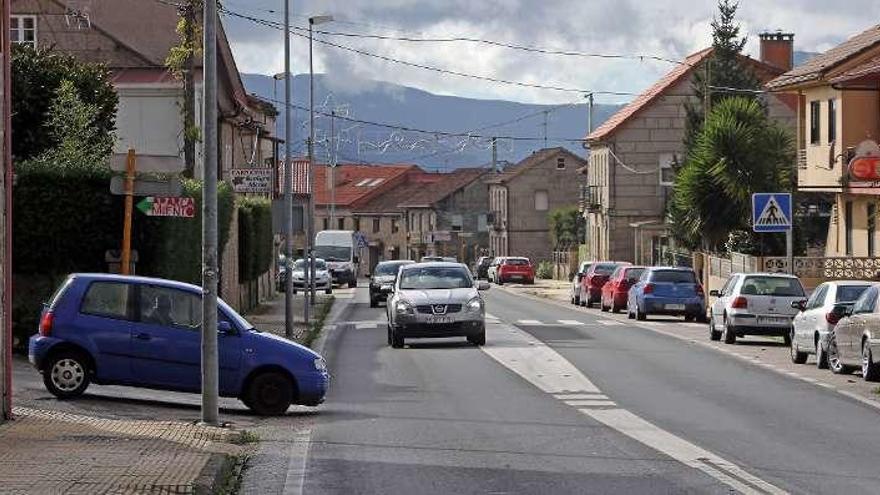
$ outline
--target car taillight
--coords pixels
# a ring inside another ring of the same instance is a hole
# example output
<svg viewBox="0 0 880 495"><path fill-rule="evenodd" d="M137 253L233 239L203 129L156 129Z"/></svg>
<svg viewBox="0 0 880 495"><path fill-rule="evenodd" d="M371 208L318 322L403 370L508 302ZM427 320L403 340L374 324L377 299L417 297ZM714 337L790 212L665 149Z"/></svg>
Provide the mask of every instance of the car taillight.
<svg viewBox="0 0 880 495"><path fill-rule="evenodd" d="M46 311L42 317L39 326L39 334L45 337L50 335L51 333L54 321L54 315L52 311Z"/></svg>
<svg viewBox="0 0 880 495"><path fill-rule="evenodd" d="M649 294L653 293L654 289L654 285L649 283L644 286L643 294Z"/></svg>
<svg viewBox="0 0 880 495"><path fill-rule="evenodd" d="M834 312L828 312L825 316L826 321L830 324L835 325L840 321L841 317L840 315Z"/></svg>
<svg viewBox="0 0 880 495"><path fill-rule="evenodd" d="M732 308L737 309L746 309L748 306L748 299L742 296L738 296L733 300L732 304Z"/></svg>

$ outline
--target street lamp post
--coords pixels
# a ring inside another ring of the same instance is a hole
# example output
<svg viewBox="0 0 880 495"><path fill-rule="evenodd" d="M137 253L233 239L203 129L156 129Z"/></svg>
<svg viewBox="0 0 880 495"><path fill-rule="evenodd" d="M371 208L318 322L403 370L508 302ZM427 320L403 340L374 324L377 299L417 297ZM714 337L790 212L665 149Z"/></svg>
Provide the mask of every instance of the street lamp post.
<svg viewBox="0 0 880 495"><path fill-rule="evenodd" d="M314 247L314 218L315 206L314 195L316 188L314 182L314 143L315 139L314 118L314 78L313 55L313 26L333 21L333 16L327 15L309 16L309 71L310 75L309 108L310 114L308 151L309 171L309 193L308 216L307 242L309 261L309 303L304 306L315 305L315 279L316 273ZM306 321L308 321L308 309L306 309Z"/></svg>
<svg viewBox="0 0 880 495"><path fill-rule="evenodd" d="M285 278L284 282L285 298L285 336L289 339L293 338L294 317L293 310L293 283L292 279L293 239L293 221L292 217L293 201L293 182L292 178L293 170L291 155L292 128L291 109L291 93L292 87L290 61L290 0L284 0L284 72L283 77L285 82L284 87L285 132L284 159L285 166L284 185L284 210L283 221L285 261ZM278 80L276 75L274 80Z"/></svg>

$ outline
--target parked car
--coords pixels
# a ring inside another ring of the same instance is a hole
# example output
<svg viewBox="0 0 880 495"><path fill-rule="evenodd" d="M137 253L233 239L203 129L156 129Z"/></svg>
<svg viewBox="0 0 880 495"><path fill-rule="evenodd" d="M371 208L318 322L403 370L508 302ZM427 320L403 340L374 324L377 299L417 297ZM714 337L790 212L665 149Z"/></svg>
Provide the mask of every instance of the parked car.
<svg viewBox="0 0 880 495"><path fill-rule="evenodd" d="M310 264L304 259L299 259L294 262L291 272L293 285L293 294L296 294L298 290L308 290L311 276ZM331 275L328 269L327 263L322 259L316 258L314 262L315 270L315 290L322 290L327 294L332 294L332 286ZM284 286L284 278L286 275L286 270L281 277L282 288Z"/></svg>
<svg viewBox="0 0 880 495"><path fill-rule="evenodd" d="M748 335L759 335L782 336L785 340L786 345L790 345L790 331L793 319L798 311L791 303L805 299L803 287L798 278L792 275L777 273L754 273L750 274L736 273L729 277L722 289L710 291L710 295L718 298L712 306L709 325L711 340L723 339L725 343L734 344L737 337Z"/></svg>
<svg viewBox="0 0 880 495"><path fill-rule="evenodd" d="M423 256L420 261L421 262L423 263L428 262L441 262L443 261L443 257L439 256Z"/></svg>
<svg viewBox="0 0 880 495"><path fill-rule="evenodd" d="M880 305L877 300L880 295L880 287L875 285L867 289L851 307L842 311L842 318L829 335L828 344L828 364L832 372L836 374L845 374L861 367L863 378L867 381L880 381Z"/></svg>
<svg viewBox="0 0 880 495"><path fill-rule="evenodd" d="M608 280L603 286L601 292L600 309L603 311L610 311L616 313L627 307L628 295L630 287L637 282L646 268L641 266L622 265L617 267Z"/></svg>
<svg viewBox="0 0 880 495"><path fill-rule="evenodd" d="M865 281L833 281L823 283L815 288L808 300L797 301L793 303L800 312L793 318L791 344L791 356L793 363L804 364L810 354L815 354L818 368L823 369L828 368L827 349L827 337L840 319L843 309L852 307L855 302L873 283Z"/></svg>
<svg viewBox="0 0 880 495"><path fill-rule="evenodd" d="M390 286L394 284L401 266L414 263L412 260L394 260L381 262L377 264L370 278L369 291L370 303L370 307L378 307L378 302L387 300L387 292L382 291L382 286Z"/></svg>
<svg viewBox="0 0 880 495"><path fill-rule="evenodd" d="M575 305L580 305L581 301L581 284L584 276L592 264L592 262L582 262L571 281L570 288L570 302Z"/></svg>
<svg viewBox="0 0 880 495"><path fill-rule="evenodd" d="M490 282L497 283L497 274L499 266L503 263L505 257L495 257L492 261L487 269L487 280Z"/></svg>
<svg viewBox="0 0 880 495"><path fill-rule="evenodd" d="M534 284L535 276L535 270L528 258L520 257L506 257L496 269L495 282L500 285L506 282L511 282L516 281L528 284Z"/></svg>
<svg viewBox="0 0 880 495"><path fill-rule="evenodd" d="M473 275L478 279L488 279L488 269L492 262L494 258L489 256L481 256L477 261L474 266Z"/></svg>
<svg viewBox="0 0 880 495"><path fill-rule="evenodd" d="M74 398L83 394L91 382L104 385L122 385L197 393L201 388L201 287L163 279L102 274L73 274L65 280L42 310L37 333L29 339L29 360L41 373L48 392L62 399ZM218 299L219 392L221 396L239 398L245 405L259 414L272 415L285 413L290 404L314 406L322 403L329 384L329 377L323 357L306 347L258 330L223 301Z"/></svg>
<svg viewBox="0 0 880 495"><path fill-rule="evenodd" d="M395 348L403 348L406 338L424 338L465 336L470 343L479 346L484 345L486 340L485 327L485 304L478 291L489 289L489 283L480 281L475 284L470 272L464 264L432 262L401 266L395 286L386 290L391 291L386 310L388 321L388 344Z"/></svg>
<svg viewBox="0 0 880 495"><path fill-rule="evenodd" d="M645 269L639 279L629 290L627 301L627 313L629 318L634 318L638 320L646 320L649 315L660 315L683 316L686 321L706 322L706 302L703 288L699 282L693 269L682 267L653 267Z"/></svg>
<svg viewBox="0 0 880 495"><path fill-rule="evenodd" d="M618 266L629 265L629 263L621 262L597 262L590 266L582 278L580 302L581 306L592 307L592 304L601 301L601 289L608 280L610 276Z"/></svg>

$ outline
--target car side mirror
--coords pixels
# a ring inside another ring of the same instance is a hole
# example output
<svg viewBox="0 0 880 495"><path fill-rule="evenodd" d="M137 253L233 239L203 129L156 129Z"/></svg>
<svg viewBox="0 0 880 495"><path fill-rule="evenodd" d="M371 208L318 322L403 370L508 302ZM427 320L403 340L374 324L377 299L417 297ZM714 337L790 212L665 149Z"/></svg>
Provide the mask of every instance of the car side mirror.
<svg viewBox="0 0 880 495"><path fill-rule="evenodd" d="M235 333L234 329L232 325L229 321L221 320L217 323L218 327L217 329L219 335L234 335Z"/></svg>
<svg viewBox="0 0 880 495"><path fill-rule="evenodd" d="M482 291L488 290L490 289L490 285L488 282L484 281L479 281L477 284L477 290Z"/></svg>
<svg viewBox="0 0 880 495"><path fill-rule="evenodd" d="M806 308L806 300L798 300L796 301L792 301L790 306L794 309L798 309L800 311L804 311Z"/></svg>
<svg viewBox="0 0 880 495"><path fill-rule="evenodd" d="M713 297L721 297L721 293L719 290L715 289L709 291L709 295Z"/></svg>
<svg viewBox="0 0 880 495"><path fill-rule="evenodd" d="M394 286L392 285L384 285L380 287L380 292L384 294L389 294L394 292Z"/></svg>
<svg viewBox="0 0 880 495"><path fill-rule="evenodd" d="M855 314L854 309L854 307L845 307L847 308L843 308L843 316L849 317Z"/></svg>

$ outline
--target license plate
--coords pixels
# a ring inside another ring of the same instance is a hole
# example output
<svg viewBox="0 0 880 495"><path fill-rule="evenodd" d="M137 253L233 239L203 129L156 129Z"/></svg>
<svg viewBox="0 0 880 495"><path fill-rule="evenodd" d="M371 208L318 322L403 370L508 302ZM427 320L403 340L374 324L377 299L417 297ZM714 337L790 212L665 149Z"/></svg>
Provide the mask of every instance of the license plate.
<svg viewBox="0 0 880 495"><path fill-rule="evenodd" d="M449 324L453 322L452 317L446 316L432 316L427 319L427 324Z"/></svg>
<svg viewBox="0 0 880 495"><path fill-rule="evenodd" d="M518 274L514 274L509 277L512 279L520 279L524 276Z"/></svg>
<svg viewBox="0 0 880 495"><path fill-rule="evenodd" d="M785 317L763 316L758 318L759 323L763 323L782 324L790 322L790 318Z"/></svg>
<svg viewBox="0 0 880 495"><path fill-rule="evenodd" d="M678 310L680 311L685 309L685 305L683 304L666 304L665 307L666 310Z"/></svg>

